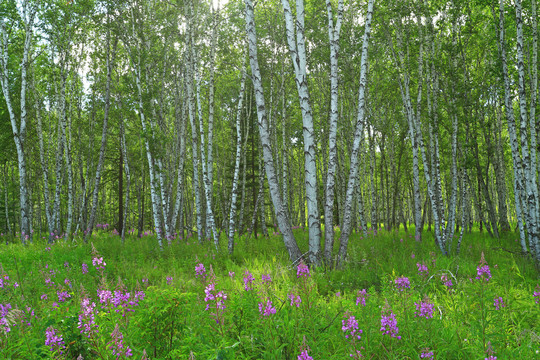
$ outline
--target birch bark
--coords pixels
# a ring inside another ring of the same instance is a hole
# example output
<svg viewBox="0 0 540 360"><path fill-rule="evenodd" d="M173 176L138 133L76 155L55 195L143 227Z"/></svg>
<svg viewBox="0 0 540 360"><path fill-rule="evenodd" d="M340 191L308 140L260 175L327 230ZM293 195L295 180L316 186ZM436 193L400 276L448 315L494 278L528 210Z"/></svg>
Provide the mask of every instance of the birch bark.
<svg viewBox="0 0 540 360"><path fill-rule="evenodd" d="M127 223L127 219L129 211L130 191L131 180L131 176L127 154L127 150L125 137L124 124L124 119L122 119L120 123L121 149L122 155L124 162L124 169L126 176L126 195L125 199L123 219L121 219L122 223L122 230L121 235L122 243L126 242L125 241L125 236Z"/></svg>
<svg viewBox="0 0 540 360"><path fill-rule="evenodd" d="M363 140L365 116L365 92L367 81L368 50L371 27L371 23L373 15L373 10L374 0L369 0L365 23L365 30L363 38L361 61L360 81L359 88L357 116L354 135L353 146L350 157L350 171L347 186L344 210L344 216L340 239L340 246L338 256L338 266L344 263L347 253L348 242L351 229L353 196L357 177L359 157L360 146Z"/></svg>
<svg viewBox="0 0 540 360"><path fill-rule="evenodd" d="M108 132L108 125L110 106L110 99L112 76L112 71L114 64L117 41L114 41L112 48L110 42L110 29L107 30L106 45L106 62L107 74L105 96L104 116L99 159L95 175L92 205L89 222L88 223L84 238L85 242L87 242L88 238L92 233L97 210L98 202L99 188L101 180L101 173L103 168L106 149L106 145Z"/></svg>
<svg viewBox="0 0 540 360"><path fill-rule="evenodd" d="M338 71L339 39L344 8L343 0L338 2L336 23L334 27L334 18L331 0L326 1L328 21L328 33L330 44L330 65L331 99L329 124L328 147L328 166L326 175L325 204L324 212L325 224L325 238L324 259L327 264L331 263L334 240L334 219L333 215L335 194L335 177L337 148L336 143L338 115L338 94L339 86Z"/></svg>
<svg viewBox="0 0 540 360"><path fill-rule="evenodd" d="M193 173L193 191L195 195L196 219L196 224L199 244L203 242L204 236L202 220L203 220L202 215L203 208L200 196L199 171L199 163L197 130L195 124L195 110L193 84L193 64L194 60L192 57L192 52L188 51L186 67L188 106L188 111L191 129L192 149ZM189 15L188 20L188 32L192 32L192 15ZM191 46L192 36L188 33L188 41L190 42L189 46ZM186 13L190 14L187 8L187 3L186 6Z"/></svg>
<svg viewBox="0 0 540 360"><path fill-rule="evenodd" d="M255 92L255 97L257 105L258 128L263 151L265 171L269 186L275 214L280 230L283 235L285 245L289 254L290 260L294 262L299 261L301 254L293 234L291 224L287 212L280 195L278 180L276 174L268 130L268 126L266 118L266 110L265 106L264 93L258 61L257 48L257 39L255 25L253 4L251 0L245 0L246 10L246 30L248 38L249 56L252 75L252 80Z"/></svg>
<svg viewBox="0 0 540 360"><path fill-rule="evenodd" d="M29 66L29 59L33 35L33 29L37 7L31 5L29 1L25 0L22 4L21 9L24 32L24 39L22 59L20 65L21 74L20 107L20 118L18 124L11 99L10 84L10 73L8 69L9 57L9 45L10 41L4 17L0 18L0 82L8 110L10 120L17 153L19 176L20 218L20 231L22 244L26 244L27 240L32 241L32 237L30 219L30 201L28 192L27 177L27 170L25 152L25 144L27 120L26 98L27 82L27 74Z"/></svg>
<svg viewBox="0 0 540 360"><path fill-rule="evenodd" d="M306 57L304 33L304 4L303 0L296 0L296 41L295 38L295 24L290 7L289 0L282 0L282 4L284 9L285 21L287 32L287 40L296 76L296 82L303 122L304 155L305 159L304 166L306 199L308 214L309 248L310 252L309 257L311 263L316 264L320 263L320 248L321 234L317 195L317 183L316 150L317 144L315 143L314 132L313 118L308 89L306 67Z"/></svg>
<svg viewBox="0 0 540 360"><path fill-rule="evenodd" d="M245 91L245 86L247 70L244 61L242 68L242 75L239 98L237 107L236 120L236 128L237 140L236 147L235 166L231 196L231 204L229 218L228 243L228 250L229 254L232 254L234 250L234 234L236 227L236 205L238 193L238 185L240 166L242 143L241 114L242 114L243 102Z"/></svg>
<svg viewBox="0 0 540 360"><path fill-rule="evenodd" d="M537 248L539 242L538 233L538 190L536 176L536 123L535 114L537 83L537 63L530 64L534 70L534 74L531 85L531 118L528 125L527 102L525 83L524 48L522 11L522 0L515 0L517 40L517 58L518 80L518 90L520 114L520 134L521 142L522 162L526 195L526 206L528 213L527 220L527 232L531 254L540 262L540 253ZM530 153L529 151L528 128L530 124ZM538 53L534 53L533 63Z"/></svg>
<svg viewBox="0 0 540 360"><path fill-rule="evenodd" d="M514 195L517 221L520 235L520 241L522 252L528 253L525 233L525 229L523 225L523 217L527 212L525 203L521 203L523 188L523 170L519 153L519 148L516 131L516 124L513 110L510 80L508 72L507 59L505 44L504 13L504 1L500 0L499 5L499 23L497 27L498 33L498 48L502 66L503 74L505 95L504 100L509 137L511 149L514 175ZM496 21L496 16L494 8L492 8L493 15Z"/></svg>

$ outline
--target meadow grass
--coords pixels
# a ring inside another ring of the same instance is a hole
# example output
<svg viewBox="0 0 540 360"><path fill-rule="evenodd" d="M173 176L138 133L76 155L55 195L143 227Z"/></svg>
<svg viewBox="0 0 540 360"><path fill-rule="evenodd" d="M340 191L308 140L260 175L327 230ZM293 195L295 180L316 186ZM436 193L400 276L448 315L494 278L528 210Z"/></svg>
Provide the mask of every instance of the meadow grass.
<svg viewBox="0 0 540 360"><path fill-rule="evenodd" d="M117 235L100 230L85 244L80 239L48 245L42 240L27 246L16 244L2 245L0 253L0 358L5 359L309 359L338 359L355 358L378 359L494 359L540 359L540 294L538 271L528 259L520 255L516 235L507 233L498 241L476 231L464 236L460 254L447 257L440 254L429 231L424 233L422 243L403 231L371 233L366 237L356 234L351 237L348 260L341 269L308 268L302 263L291 265L280 236L237 238L235 255L215 251L210 241L199 244L196 238L176 239L160 250L153 236L128 237L124 246ZM297 228L295 235L302 250L307 248L307 233Z"/></svg>

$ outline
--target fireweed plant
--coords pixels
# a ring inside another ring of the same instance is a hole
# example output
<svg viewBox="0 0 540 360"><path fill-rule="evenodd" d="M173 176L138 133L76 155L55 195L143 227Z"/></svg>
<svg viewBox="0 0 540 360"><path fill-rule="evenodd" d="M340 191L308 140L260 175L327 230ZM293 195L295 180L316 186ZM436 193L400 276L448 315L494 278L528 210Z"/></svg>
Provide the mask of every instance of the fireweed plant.
<svg viewBox="0 0 540 360"><path fill-rule="evenodd" d="M239 236L234 254L230 257L224 248L217 252L211 242L200 244L195 237L176 237L160 251L151 232L138 239L128 231L125 244L109 227L100 227L87 245L77 236L74 242L45 243L50 234L43 234L44 239L25 246L10 244L0 250L0 358L47 359L339 359L351 358L380 359L538 358L540 327L540 288L538 274L528 259L511 253L520 251L513 235L506 234L498 245L511 252L494 250L488 237L478 233L465 234L460 256L439 256L429 232L424 232L422 243L414 240L414 229L404 232L370 231L367 237L356 234L351 237L348 260L341 269L331 270L301 262L291 265L279 236L247 241ZM301 229L294 229L301 249L307 249L307 234Z"/></svg>

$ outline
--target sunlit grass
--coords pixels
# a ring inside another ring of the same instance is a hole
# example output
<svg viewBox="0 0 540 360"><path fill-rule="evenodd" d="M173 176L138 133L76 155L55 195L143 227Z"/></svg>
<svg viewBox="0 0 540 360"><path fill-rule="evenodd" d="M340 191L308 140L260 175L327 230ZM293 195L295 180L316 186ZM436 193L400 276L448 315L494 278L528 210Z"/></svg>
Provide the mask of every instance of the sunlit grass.
<svg viewBox="0 0 540 360"><path fill-rule="evenodd" d="M0 358L7 358L93 358L112 359L111 336L116 326L137 360L145 353L152 359L173 359L193 357L197 359L295 359L306 349L314 359L342 359L359 350L366 359L416 358L433 350L435 358L450 359L487 358L490 351L500 358L535 358L540 347L540 305L535 303L534 292L538 282L538 273L530 260L520 255L515 234L505 234L499 241L477 231L464 236L460 254L447 257L440 254L429 232L424 233L422 242L416 242L410 233L381 231L376 235L352 234L347 261L341 269L311 268L309 278L297 277L297 266L291 266L280 236L236 238L235 255L226 254L226 239L222 239L224 251L216 252L210 241L199 244L196 238L175 239L161 251L154 237L127 237L124 246L117 235L101 230L86 244L79 239L69 243L59 242L51 246L39 241L27 246L12 244L2 247L0 254L0 276L7 276L0 291L0 304L12 306L2 315L12 331L0 333ZM111 306L101 309L96 290L123 291L133 297L134 291L144 291L146 297L124 317ZM86 297L97 303L96 319L100 332L90 338L81 333L78 326L82 300ZM223 291L227 298L218 324L205 305L213 303L205 298L205 288L213 281L216 292ZM363 333L354 343L344 337L342 320L347 321L353 315ZM395 317L401 339L381 334L381 318L392 313ZM46 331L51 326L64 338L63 354L45 345ZM493 277L487 282L475 279L482 253ZM415 316L416 307L422 300L434 305L433 319ZM243 275L248 270L255 278L254 291L244 291ZM307 232L297 228L295 235L302 250L307 252ZM195 266L201 262L209 273L206 282L195 276ZM395 279L406 276L412 285L403 291L396 290ZM92 258L102 257L107 264L103 274L92 266ZM264 316L258 310L270 301L277 313ZM366 288L366 306L357 305L358 292ZM71 297L64 302L58 302L59 290L70 292ZM300 307L290 305L289 295L302 297ZM496 311L493 299L502 297L505 306ZM430 273L420 275L417 264L425 265ZM271 275L272 283L262 283L261 275ZM89 274L82 274L82 263L89 265ZM452 287L445 286L443 278L452 281ZM52 278L55 286L47 285L46 278Z"/></svg>

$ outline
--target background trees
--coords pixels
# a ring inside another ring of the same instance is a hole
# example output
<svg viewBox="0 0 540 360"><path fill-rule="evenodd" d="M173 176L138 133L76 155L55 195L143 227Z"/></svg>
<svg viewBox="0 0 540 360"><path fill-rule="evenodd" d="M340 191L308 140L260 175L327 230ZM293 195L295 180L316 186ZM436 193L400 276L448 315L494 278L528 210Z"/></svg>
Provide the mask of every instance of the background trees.
<svg viewBox="0 0 540 360"><path fill-rule="evenodd" d="M345 259L348 231L390 231L402 226L422 241L422 230L431 230L442 253L459 252L459 242L452 241L475 224L495 237L514 226L520 233L522 251L540 259L538 225L540 217L537 144L538 54L537 1L487 3L458 1L374 1L369 42L362 42L368 21L369 3L343 0L313 1L216 1L59 1L9 0L0 5L1 56L0 141L1 185L0 228L25 242L36 232L46 233L48 240L91 231L98 223L122 233L152 228L160 243L197 232L200 242L211 237L217 249L225 249L223 234L227 234L229 252L233 252L235 235L280 232L293 262L303 255L313 263L334 261L334 226L340 226L341 259ZM300 249L290 229L308 227L309 249ZM365 106L359 99L364 91ZM363 45L370 47L364 56Z"/></svg>

